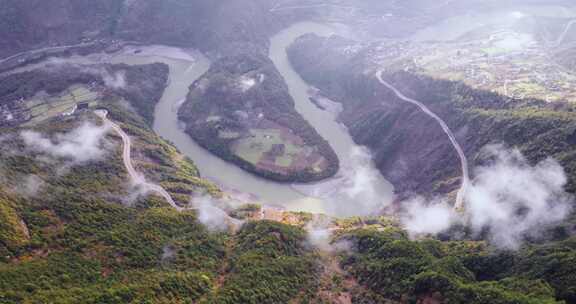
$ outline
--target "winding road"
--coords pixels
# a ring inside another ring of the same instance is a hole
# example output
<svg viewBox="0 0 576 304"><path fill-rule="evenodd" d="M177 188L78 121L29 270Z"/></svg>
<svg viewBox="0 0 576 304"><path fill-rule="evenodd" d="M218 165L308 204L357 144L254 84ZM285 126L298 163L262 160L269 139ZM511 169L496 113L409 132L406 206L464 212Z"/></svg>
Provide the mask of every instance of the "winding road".
<svg viewBox="0 0 576 304"><path fill-rule="evenodd" d="M121 138L123 142L123 161L132 182L136 185L140 186L149 191L155 192L161 196L175 209L179 211L185 210L179 206L178 206L167 191L159 185L147 182L142 174L136 171L132 163L131 156L131 138L116 124L107 118L108 111L104 110L96 110L95 114L101 118L105 124L110 126Z"/></svg>
<svg viewBox="0 0 576 304"><path fill-rule="evenodd" d="M382 75L383 71L381 70L376 73L377 80L383 85L394 92L397 97L418 107L427 115L437 121L449 139L452 145L456 151L460 159L462 175L462 183L457 195L456 202L454 206L455 210L463 210L464 204L464 198L469 182L469 172L468 161L464 152L453 133L445 122L440 117L430 110L427 106L420 102L406 96L392 85L383 79Z"/></svg>

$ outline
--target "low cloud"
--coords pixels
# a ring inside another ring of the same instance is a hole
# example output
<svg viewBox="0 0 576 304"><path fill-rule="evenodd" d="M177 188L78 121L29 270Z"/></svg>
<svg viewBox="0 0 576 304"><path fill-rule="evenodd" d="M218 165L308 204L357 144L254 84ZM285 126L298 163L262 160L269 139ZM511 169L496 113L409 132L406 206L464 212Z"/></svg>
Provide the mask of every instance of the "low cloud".
<svg viewBox="0 0 576 304"><path fill-rule="evenodd" d="M29 175L24 178L22 182L17 189L17 192L22 195L26 197L32 197L36 196L45 184L44 180L39 177L40 176L34 175Z"/></svg>
<svg viewBox="0 0 576 304"><path fill-rule="evenodd" d="M332 218L325 216L316 216L306 225L305 229L307 232L307 241L309 245L322 251L327 252L336 252L349 251L352 247L352 243L347 240L334 240L334 224Z"/></svg>
<svg viewBox="0 0 576 304"><path fill-rule="evenodd" d="M334 200L337 202L330 205L336 215L345 217L354 216L365 216L374 214L383 209L389 202L386 191L382 188L384 180L381 174L374 165L372 156L368 149L359 146L352 149L349 160L350 160L348 167L341 170L341 174L344 174L340 184L332 189L334 192L326 198L328 201Z"/></svg>
<svg viewBox="0 0 576 304"><path fill-rule="evenodd" d="M546 228L565 220L572 210L573 196L564 190L567 180L566 174L558 162L550 158L542 161L533 166L526 159L517 149L507 150L501 145L490 145L481 152L490 162L474 169L474 178L465 195L465 214L459 216L444 202L440 201L429 203L420 198L411 200L406 203L406 213L403 217L402 222L411 234L435 234L446 230L453 224L463 222L478 236L485 236L494 245L502 248L517 249L526 237L540 235Z"/></svg>
<svg viewBox="0 0 576 304"><path fill-rule="evenodd" d="M149 188L144 186L140 181L131 180L124 185L127 190L127 195L122 196L122 204L130 207L134 206L136 202L148 196L151 192Z"/></svg>
<svg viewBox="0 0 576 304"><path fill-rule="evenodd" d="M473 184L466 194L466 208L471 228L478 233L488 228L491 241L503 247L517 248L525 236L539 234L541 229L564 220L571 211L573 196L564 191L567 180L564 170L558 162L552 159L546 159L532 167L518 150L507 150L500 146L493 145L486 148L483 153L492 158L491 163L487 166L476 168Z"/></svg>
<svg viewBox="0 0 576 304"><path fill-rule="evenodd" d="M126 87L126 75L125 71L119 71L115 73L112 74L104 71L100 73L103 79L106 86L117 89Z"/></svg>
<svg viewBox="0 0 576 304"><path fill-rule="evenodd" d="M424 234L437 234L447 230L452 226L452 224L458 221L458 216L451 205L444 200L438 200L431 202L427 202L423 197L416 197L402 203L405 212L401 216L401 221L409 233L413 236Z"/></svg>
<svg viewBox="0 0 576 304"><path fill-rule="evenodd" d="M101 77L104 83L107 87L116 89L125 88L127 84L126 75L126 71L122 70L116 71L115 72L105 67L93 65L80 65L72 64L73 67L79 68L82 72L91 74L97 76Z"/></svg>
<svg viewBox="0 0 576 304"><path fill-rule="evenodd" d="M352 250L353 243L348 240L333 240L333 230L326 228L317 228L307 227L308 236L307 240L310 245L322 251L331 253L348 251Z"/></svg>
<svg viewBox="0 0 576 304"><path fill-rule="evenodd" d="M389 204L390 201L389 192L386 188L386 182L374 164L370 152L364 147L357 146L352 149L347 163L339 172L337 178L313 185L296 185L293 187L311 196L320 198L326 202L324 209L331 215L339 217L362 216L366 216L376 214Z"/></svg>
<svg viewBox="0 0 576 304"><path fill-rule="evenodd" d="M122 70L116 71L115 72L105 66L94 64L84 64L76 63L64 58L58 58L54 57L46 60L42 67L44 70L51 72L63 69L69 69L71 68L84 73L91 74L95 76L99 76L103 81L106 86L114 89L125 88L127 84L126 77L126 71Z"/></svg>
<svg viewBox="0 0 576 304"><path fill-rule="evenodd" d="M164 261L170 260L174 258L176 255L176 251L173 247L169 245L165 245L162 250L161 260Z"/></svg>
<svg viewBox="0 0 576 304"><path fill-rule="evenodd" d="M101 159L107 154L105 136L109 130L109 126L97 126L91 123L85 122L77 128L65 133L58 133L50 138L38 132L27 130L20 133L21 137L28 148L34 151L42 153L57 159L63 159L71 161L75 164Z"/></svg>
<svg viewBox="0 0 576 304"><path fill-rule="evenodd" d="M225 202L218 201L208 196L194 197L191 202L192 208L196 209L198 213L198 220L211 231L226 231L230 228L237 228L241 225L242 221L230 217L224 210L221 205Z"/></svg>
<svg viewBox="0 0 576 304"><path fill-rule="evenodd" d="M331 243L332 237L332 232L328 229L319 229L307 228L308 236L308 242L313 246L321 250L326 251L332 251Z"/></svg>

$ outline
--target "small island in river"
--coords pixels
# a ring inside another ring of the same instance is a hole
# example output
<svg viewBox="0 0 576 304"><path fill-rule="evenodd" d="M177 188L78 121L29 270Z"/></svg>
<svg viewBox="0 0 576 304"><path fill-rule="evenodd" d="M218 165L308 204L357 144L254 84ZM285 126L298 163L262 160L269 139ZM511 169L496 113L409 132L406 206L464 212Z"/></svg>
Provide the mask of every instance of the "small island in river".
<svg viewBox="0 0 576 304"><path fill-rule="evenodd" d="M294 102L274 65L267 57L257 54L241 54L228 57L214 65L206 74L192 85L186 101L179 110L179 117L186 125L186 132L203 147L222 158L233 163L250 172L269 179L282 182L311 182L331 177L338 171L339 163L337 156L326 140L321 137L317 132L294 108Z"/></svg>

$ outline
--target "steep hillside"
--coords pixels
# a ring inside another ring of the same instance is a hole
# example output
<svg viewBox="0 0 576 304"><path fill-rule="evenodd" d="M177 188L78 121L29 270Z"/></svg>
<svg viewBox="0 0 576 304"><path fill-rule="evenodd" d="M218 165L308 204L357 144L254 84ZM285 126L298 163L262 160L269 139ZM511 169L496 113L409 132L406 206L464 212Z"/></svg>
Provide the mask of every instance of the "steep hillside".
<svg viewBox="0 0 576 304"><path fill-rule="evenodd" d="M232 0L210 2L174 0L168 1L145 0L128 2L124 1L113 2L117 7L106 15L112 29L95 35L83 41L101 43L79 51L83 53L97 52L108 46L118 46L111 38L148 44L157 43L197 48L208 53L214 60L214 67L208 71L202 81L213 86L224 85L218 79L227 78L228 82L232 83L243 77L249 82L257 81L252 90L238 89L246 91L239 95L237 90L220 90L216 100L223 102L227 99L243 99L234 110L258 116L260 112L267 117L256 126L248 126L238 122L243 117L233 117L232 109L215 105L212 90L200 98L204 101L193 106L191 98L204 92L192 92L179 116L188 126L190 134L203 146L224 159L236 163L242 168L259 175L279 181L314 181L330 177L337 172L339 164L335 153L325 140L308 124L294 108L294 104L281 77L267 57L269 37L285 25L287 20L294 18L272 15L269 10L273 3L259 0L241 1ZM237 132L241 137L265 138L254 142L247 140L232 147L231 139L217 136L220 131ZM47 52L40 51L21 58L13 58L3 65L8 68L22 64L21 60L37 61L47 56ZM155 96L158 92L147 90L141 93L128 89L120 92L121 96L141 100ZM4 102L5 118L26 119L23 112ZM126 77L142 82L148 73L162 72L151 69L147 71L129 71ZM226 117L228 125L223 127L213 122L205 123L209 115ZM78 12L72 12L61 20L63 25L71 24L83 16ZM148 122L152 121L152 105L148 102L148 107L137 107ZM193 107L201 107L202 103L218 107L202 114L189 111ZM14 4L14 11L30 13L28 0L19 5ZM263 144L261 151L252 151L252 144ZM62 50L60 55L68 55L79 50ZM63 44L46 38L45 44ZM29 23L25 30L30 31L35 27ZM151 21L155 24L153 30L148 26ZM21 49L29 49L34 47L22 45ZM103 43L97 38L106 38ZM97 28L104 25L93 24ZM259 81L251 77L259 76ZM255 132L245 132L251 128ZM267 140L268 136L272 136L273 140Z"/></svg>
<svg viewBox="0 0 576 304"><path fill-rule="evenodd" d="M569 261L574 258L573 239L544 246L536 246L517 252L493 251L481 242L464 241L444 242L433 240L409 241L407 237L401 230L389 227L383 231L367 230L357 230L341 236L353 243L355 251L346 253L342 263L347 270L364 286L375 293L369 303L535 303L574 303L574 294L568 286L574 286L574 279L559 269L567 270L572 268ZM553 251L562 252L554 264ZM368 299L363 297L353 300L362 303Z"/></svg>
<svg viewBox="0 0 576 304"><path fill-rule="evenodd" d="M74 44L79 43L84 39L92 39L98 37L106 37L114 32L118 19L123 8L123 1L119 0L89 1L61 0L49 2L43 1L33 1L3 0L0 3L0 36L4 38L0 42L0 57L6 57L15 53L30 49L52 46Z"/></svg>
<svg viewBox="0 0 576 304"><path fill-rule="evenodd" d="M303 229L269 221L247 222L234 238L234 244L230 256L230 263L221 278L221 283L205 301L199 303L278 303L288 303L300 294L314 292L317 270L316 257L311 249L305 247L305 233Z"/></svg>
<svg viewBox="0 0 576 304"><path fill-rule="evenodd" d="M332 219L323 215L291 212L261 206L250 198L239 200L204 178L193 162L151 129L155 107L170 79L168 66L159 63L133 66L122 64L71 65L55 63L46 68L0 76L0 303L215 303L456 304L576 304L576 247L574 218L549 229L541 213L532 218L542 234L518 238L514 251L503 250L491 243L499 230L488 225L476 231L460 222L437 236L409 234L400 224L405 218L375 217ZM0 0L0 38L0 58L30 49L92 41L101 46L82 48L81 54L117 50L121 40L145 44L162 44L201 49L212 61L211 69L193 84L179 114L191 137L214 153L254 173L283 182L320 180L338 172L338 159L326 141L297 113L285 83L267 55L270 35L290 21L309 16L323 20L345 20L373 35L389 37L404 36L434 21L431 10L441 16L465 12L471 2L486 7L537 0L484 1L456 1L452 11L443 8L453 1L380 1L334 0L337 9L271 13L281 5L315 5L318 0L275 1L267 0L50 0ZM432 196L454 192L460 183L460 166L455 151L437 123L381 85L374 76L380 64L370 58L379 48L334 37L327 39L308 34L290 48L290 60L303 77L320 89L316 101L328 97L344 107L339 117L359 144L369 147L380 170L394 184L401 197L415 193ZM519 148L532 164L550 156L560 161L568 175L568 191L576 193L576 110L571 104L509 98L392 66L382 77L411 97L421 100L446 121L455 132L473 166L488 162L481 147L502 142ZM569 70L574 66L571 49L564 51L560 63ZM436 213L417 224L433 224L445 216ZM512 212L521 220L528 212L521 206ZM41 52L27 58L34 62L49 56ZM365 179L360 178L351 191L362 191ZM400 30L390 30L398 24L407 25ZM76 52L61 51L62 57Z"/></svg>
<svg viewBox="0 0 576 304"><path fill-rule="evenodd" d="M348 41L335 37L328 39L307 35L299 39L289 50L291 61L304 78L322 90L322 94L342 103L345 109L339 118L348 126L356 142L368 146L372 151L379 169L395 186L400 193L416 192L421 194L448 193L458 186L460 171L457 155L439 125L416 107L397 98L392 91L377 83L375 66L364 55L371 50L369 46L343 58L342 51L350 45ZM573 133L576 127L576 117L573 113L573 105L566 103L547 103L529 99L511 102L508 97L471 88L459 82L446 81L402 71L389 71L384 78L410 97L421 101L446 121L463 147L472 167L484 161L480 152L484 146L494 143L502 143L519 148L530 161L535 163L550 156L560 161L569 176L568 189L572 192L576 191L576 175L574 159Z"/></svg>
<svg viewBox="0 0 576 304"><path fill-rule="evenodd" d="M14 197L10 196L3 192L0 197L0 218L1 222L0 227L0 256L8 256L11 251L28 244L30 240L30 237L28 228L16 210L16 203L19 203Z"/></svg>
<svg viewBox="0 0 576 304"><path fill-rule="evenodd" d="M0 0L0 36L5 37L0 44L0 58L31 49L86 43L102 40L120 39L150 44L164 44L198 48L204 51L218 51L224 48L236 49L235 44L254 43L265 46L269 34L281 28L287 18L269 15L268 10L274 3L269 1L255 0L246 1L228 0L207 1L189 0L171 0L165 1L155 0L133 1L120 0L90 1L80 1L58 0L50 2L31 0Z"/></svg>
<svg viewBox="0 0 576 304"><path fill-rule="evenodd" d="M277 303L284 303L301 292L313 288L315 280L312 270L316 262L310 249L304 247L305 232L300 228L269 222L248 224L236 235L227 231L209 231L199 220L201 212L195 209L176 211L162 198L131 183L122 159L122 141L92 112L96 109L107 109L109 119L121 127L132 140L132 156L134 165L146 180L161 185L180 206L187 206L191 200L223 197L223 193L209 182L201 178L192 161L184 157L173 146L154 134L140 113L147 114L151 105L157 102L158 93L143 96L129 92L162 92L166 79L166 70L161 64L143 66L105 65L101 67L69 66L8 76L2 80L5 98L14 93L21 79L27 79L22 104L49 108L50 116L41 115L13 123L1 129L0 166L0 303L48 302L61 303L173 303L177 302L234 303L237 297L253 304L277 293ZM123 70L127 80L122 88L109 87L104 78ZM152 71L143 82L129 76L132 71ZM88 105L71 112L71 100ZM277 282L273 289L262 288L260 281ZM236 291L242 285L242 294ZM52 80L45 75L55 75Z"/></svg>
<svg viewBox="0 0 576 304"><path fill-rule="evenodd" d="M172 0L168 1L151 0L135 1L127 5L118 32L118 37L149 43L158 43L194 47L207 52L226 53L251 44L260 46L263 52L268 42L268 36L285 25L282 18L274 18L267 11L276 1L253 0L245 1L231 0L201 1ZM156 26L152 30L148 26L149 22L153 22Z"/></svg>

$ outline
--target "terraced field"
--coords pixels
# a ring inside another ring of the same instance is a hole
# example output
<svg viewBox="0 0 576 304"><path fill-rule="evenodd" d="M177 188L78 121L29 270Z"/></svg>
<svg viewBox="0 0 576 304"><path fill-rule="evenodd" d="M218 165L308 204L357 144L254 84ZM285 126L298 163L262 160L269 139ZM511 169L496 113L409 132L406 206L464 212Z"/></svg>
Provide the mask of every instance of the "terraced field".
<svg viewBox="0 0 576 304"><path fill-rule="evenodd" d="M69 115L74 113L78 107L79 104L87 104L89 108L97 105L100 93L91 90L88 86L82 85L73 85L60 94L54 96L50 96L43 92L38 93L32 98L24 102L26 108L30 116L30 120L25 124L29 126L60 115Z"/></svg>

